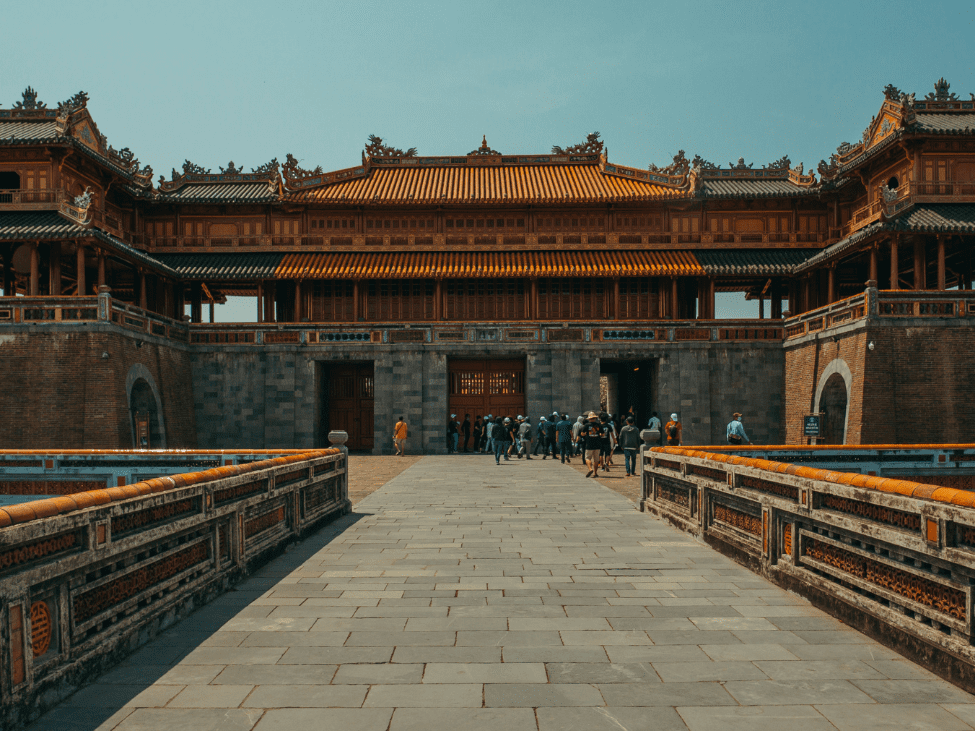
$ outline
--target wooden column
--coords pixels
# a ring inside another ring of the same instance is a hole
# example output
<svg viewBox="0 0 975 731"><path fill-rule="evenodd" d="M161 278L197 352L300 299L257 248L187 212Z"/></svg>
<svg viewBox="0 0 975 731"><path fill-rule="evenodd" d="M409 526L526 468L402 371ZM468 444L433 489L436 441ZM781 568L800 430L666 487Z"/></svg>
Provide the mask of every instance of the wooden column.
<svg viewBox="0 0 975 731"><path fill-rule="evenodd" d="M212 325L215 321L215 302L212 298L209 301L209 321Z"/></svg>
<svg viewBox="0 0 975 731"><path fill-rule="evenodd" d="M353 321L357 323L360 319L360 285L359 280L355 280L353 283Z"/></svg>
<svg viewBox="0 0 975 731"><path fill-rule="evenodd" d="M613 292L612 315L613 320L620 320L620 277L613 277Z"/></svg>
<svg viewBox="0 0 975 731"><path fill-rule="evenodd" d="M707 300L708 314L708 319L716 319L716 279L712 277L708 279L708 296Z"/></svg>
<svg viewBox="0 0 975 731"><path fill-rule="evenodd" d="M30 245L30 275L29 290L28 295L34 297L39 296L40 292L40 256L37 244L35 243Z"/></svg>
<svg viewBox="0 0 975 731"><path fill-rule="evenodd" d="M76 256L77 282L77 296L85 296L86 292L85 250L85 247L79 243L77 247Z"/></svg>
<svg viewBox="0 0 975 731"><path fill-rule="evenodd" d="M166 280L160 280L159 285L162 289L162 314L167 317L178 319L175 316L172 292L172 283Z"/></svg>
<svg viewBox="0 0 975 731"><path fill-rule="evenodd" d="M256 315L258 324L264 322L264 285L263 281L257 281L257 313Z"/></svg>
<svg viewBox="0 0 975 731"><path fill-rule="evenodd" d="M936 289L943 292L946 288L945 246L945 237L942 235L937 235L937 284Z"/></svg>
<svg viewBox="0 0 975 731"><path fill-rule="evenodd" d="M49 281L48 294L54 296L59 296L61 293L61 256L62 246L60 242L52 242L49 248Z"/></svg>
<svg viewBox="0 0 975 731"><path fill-rule="evenodd" d="M301 322L302 312L302 303L301 301L302 287L300 279L294 282L295 291L294 308L294 322L298 323Z"/></svg>
<svg viewBox="0 0 975 731"><path fill-rule="evenodd" d="M97 256L98 280L98 285L99 287L107 285L106 264L106 259L105 254L101 251L99 251Z"/></svg>
<svg viewBox="0 0 975 731"><path fill-rule="evenodd" d="M890 270L890 289L895 290L900 289L899 273L898 241L896 236L891 239L890 248L891 253Z"/></svg>
<svg viewBox="0 0 975 731"><path fill-rule="evenodd" d="M139 301L139 306L144 310L148 310L148 304L146 276L144 272L140 270L138 273Z"/></svg>
<svg viewBox="0 0 975 731"><path fill-rule="evenodd" d="M12 269L10 260L12 256L13 245L6 245L3 249L3 260L2 271L0 271L0 287L3 287L3 296L11 296L11 291Z"/></svg>
<svg viewBox="0 0 975 731"><path fill-rule="evenodd" d="M531 278L531 305L530 318L536 322L539 318L539 295L538 278Z"/></svg>
<svg viewBox="0 0 975 731"><path fill-rule="evenodd" d="M801 312L806 312L812 309L811 300L811 284L809 276L803 277L802 286L802 301L800 306Z"/></svg>
<svg viewBox="0 0 975 731"><path fill-rule="evenodd" d="M671 279L671 319L678 319L679 317L678 280L676 276Z"/></svg>
<svg viewBox="0 0 975 731"><path fill-rule="evenodd" d="M191 283L191 322L196 323L202 323L202 288L201 283L197 282Z"/></svg>
<svg viewBox="0 0 975 731"><path fill-rule="evenodd" d="M781 305L782 295L781 280L778 278L773 278L770 290L771 302L771 319L782 319L782 309Z"/></svg>
<svg viewBox="0 0 975 731"><path fill-rule="evenodd" d="M914 290L922 290L926 289L926 270L925 249L923 240L917 240L914 244Z"/></svg>
<svg viewBox="0 0 975 731"><path fill-rule="evenodd" d="M869 251L869 256L868 279L877 282L878 280L878 252L876 247L871 247Z"/></svg>
<svg viewBox="0 0 975 731"><path fill-rule="evenodd" d="M765 300L764 295L760 293L759 296L759 319L761 320L765 319Z"/></svg>
<svg viewBox="0 0 975 731"><path fill-rule="evenodd" d="M442 279L437 279L435 282L434 305L434 320L440 322L443 318Z"/></svg>
<svg viewBox="0 0 975 731"><path fill-rule="evenodd" d="M835 265L828 268L827 304L831 304L837 300L837 292L836 269Z"/></svg>

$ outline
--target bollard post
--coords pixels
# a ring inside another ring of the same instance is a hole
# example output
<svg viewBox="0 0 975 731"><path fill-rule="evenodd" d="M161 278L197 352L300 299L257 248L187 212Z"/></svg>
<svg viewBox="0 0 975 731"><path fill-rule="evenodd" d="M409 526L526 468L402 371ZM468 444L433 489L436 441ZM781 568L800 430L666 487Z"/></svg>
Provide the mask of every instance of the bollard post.
<svg viewBox="0 0 975 731"><path fill-rule="evenodd" d="M328 439L332 447L340 450L344 456L345 470L342 479L342 493L347 506L345 512L347 513L351 511L351 504L349 496L349 472L350 468L349 451L345 445L348 439L348 433L340 430L334 430L329 432Z"/></svg>
<svg viewBox="0 0 975 731"><path fill-rule="evenodd" d="M649 496L649 476L645 468L645 455L651 449L653 444L659 439L660 434L659 430L643 429L640 434L643 444L641 445L639 459L641 482L641 489L642 497L640 503L640 508L641 512L645 512L645 503Z"/></svg>

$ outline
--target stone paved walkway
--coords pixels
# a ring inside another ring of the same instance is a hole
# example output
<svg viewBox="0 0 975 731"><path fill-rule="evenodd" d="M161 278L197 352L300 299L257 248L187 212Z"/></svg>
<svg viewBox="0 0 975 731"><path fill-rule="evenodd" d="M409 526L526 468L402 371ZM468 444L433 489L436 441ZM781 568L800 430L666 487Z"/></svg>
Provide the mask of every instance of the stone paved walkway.
<svg viewBox="0 0 975 731"><path fill-rule="evenodd" d="M428 456L359 504L355 513L326 528L114 669L34 725L32 731L174 731L319 731L495 730L506 731L780 730L970 729L975 722L975 698L928 673L665 524L635 511L629 501L569 468L541 462L494 463Z"/></svg>

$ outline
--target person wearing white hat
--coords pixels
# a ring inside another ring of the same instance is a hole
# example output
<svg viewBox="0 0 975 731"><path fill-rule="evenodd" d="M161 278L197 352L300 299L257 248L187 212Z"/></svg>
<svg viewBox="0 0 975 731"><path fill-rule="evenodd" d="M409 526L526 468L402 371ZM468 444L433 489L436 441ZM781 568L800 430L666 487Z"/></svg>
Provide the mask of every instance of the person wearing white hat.
<svg viewBox="0 0 975 731"><path fill-rule="evenodd" d="M485 418L485 424L484 428L485 440L484 453L493 453L494 449L493 439L492 436L495 424L494 423L494 418L492 414L488 414Z"/></svg>
<svg viewBox="0 0 975 731"><path fill-rule="evenodd" d="M678 418L678 413L672 413L670 419L664 427L664 433L666 440L667 446L680 446L682 439L682 426Z"/></svg>
<svg viewBox="0 0 975 731"><path fill-rule="evenodd" d="M533 455L537 457L539 449L542 449L543 457L547 446L545 436L545 426L547 421L545 416L540 416L536 430L535 438L534 442Z"/></svg>

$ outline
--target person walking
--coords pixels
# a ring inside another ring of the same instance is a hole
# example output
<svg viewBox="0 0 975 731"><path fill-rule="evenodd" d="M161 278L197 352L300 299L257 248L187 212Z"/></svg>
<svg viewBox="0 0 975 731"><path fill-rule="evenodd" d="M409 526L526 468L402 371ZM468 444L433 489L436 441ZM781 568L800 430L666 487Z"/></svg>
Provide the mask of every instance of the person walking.
<svg viewBox="0 0 975 731"><path fill-rule="evenodd" d="M401 416L394 427L393 437L394 445L396 452L396 456L404 456L406 440L408 435L408 427L404 416Z"/></svg>
<svg viewBox="0 0 975 731"><path fill-rule="evenodd" d="M614 466L613 457L618 442L617 429L613 414L609 414L607 424L609 431L609 438L610 442L607 460L607 466Z"/></svg>
<svg viewBox="0 0 975 731"><path fill-rule="evenodd" d="M558 448L557 441L556 423L558 418L557 413L546 421L545 426L545 432L546 448L543 456L543 460L548 456L550 452L554 462Z"/></svg>
<svg viewBox="0 0 975 731"><path fill-rule="evenodd" d="M518 433L520 441L520 446L518 455L519 459L523 457L529 460L531 459L532 427L529 416L525 416L522 421L519 427Z"/></svg>
<svg viewBox="0 0 975 731"><path fill-rule="evenodd" d="M626 424L621 430L619 436L619 443L623 450L626 473L626 477L632 476L636 475L637 454L640 444L640 438L639 431L634 424L635 420L633 416L627 416L626 420Z"/></svg>
<svg viewBox="0 0 975 731"><path fill-rule="evenodd" d="M727 426L726 438L729 444L738 445L751 443L745 432L742 422L742 413L734 412L732 421Z"/></svg>
<svg viewBox="0 0 975 731"><path fill-rule="evenodd" d="M509 429L511 421L510 417L502 419L499 415L495 422L492 434L496 464L499 464L503 455L505 461L509 461L508 450L511 445L511 438Z"/></svg>
<svg viewBox="0 0 975 731"><path fill-rule="evenodd" d="M657 443L662 445L663 441L663 432L662 423L656 411L654 411L648 423L648 429L652 431L657 430Z"/></svg>
<svg viewBox="0 0 975 731"><path fill-rule="evenodd" d="M537 456L540 448L542 450L543 456L543 460L546 453L547 447L545 436L545 429L546 417L540 416L538 425L536 429L533 452L533 456Z"/></svg>
<svg viewBox="0 0 975 731"><path fill-rule="evenodd" d="M573 443L574 443L573 455L583 455L583 444L580 438L580 434L585 422L584 416L580 415L572 426Z"/></svg>
<svg viewBox="0 0 975 731"><path fill-rule="evenodd" d="M561 414L561 420L556 423L556 432L559 452L561 457L561 463L571 463L573 435L573 422L569 421L568 414Z"/></svg>
<svg viewBox="0 0 975 731"><path fill-rule="evenodd" d="M598 420L601 431L600 436L600 451L601 463L603 471L608 472L610 464L609 464L611 441L611 432L609 424L609 415L603 411L598 416Z"/></svg>
<svg viewBox="0 0 975 731"><path fill-rule="evenodd" d="M461 427L461 432L463 435L464 440L463 445L463 452L468 454L472 427L469 414L465 414L463 423Z"/></svg>
<svg viewBox="0 0 975 731"><path fill-rule="evenodd" d="M459 439L458 424L456 420L456 414L451 414L447 421L446 430L447 453L450 454L456 453Z"/></svg>
<svg viewBox="0 0 975 731"><path fill-rule="evenodd" d="M494 442L493 437L495 426L495 421L493 415L489 414L486 418L485 427L485 437L486 439L484 449L484 453L493 453L494 447Z"/></svg>
<svg viewBox="0 0 975 731"><path fill-rule="evenodd" d="M476 416L472 429L472 438L473 450L476 454L481 451L481 445L483 428L482 417L480 416Z"/></svg>
<svg viewBox="0 0 975 731"><path fill-rule="evenodd" d="M602 428L599 422L598 415L594 412L589 412L587 420L584 424L579 436L584 441L584 459L589 469L585 476L596 478L600 461L600 457L602 438Z"/></svg>
<svg viewBox="0 0 975 731"><path fill-rule="evenodd" d="M678 413L672 413L670 419L664 427L664 431L666 442L668 446L680 446L682 439L682 426L678 418Z"/></svg>

